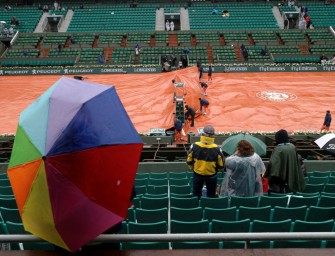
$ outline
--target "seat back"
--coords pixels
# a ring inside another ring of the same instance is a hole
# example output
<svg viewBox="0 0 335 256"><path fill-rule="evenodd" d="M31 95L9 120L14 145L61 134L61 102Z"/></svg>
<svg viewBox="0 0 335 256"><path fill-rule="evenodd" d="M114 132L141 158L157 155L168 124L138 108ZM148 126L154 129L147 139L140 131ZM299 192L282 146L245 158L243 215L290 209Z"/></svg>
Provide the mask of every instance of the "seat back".
<svg viewBox="0 0 335 256"><path fill-rule="evenodd" d="M210 208L221 209L228 208L229 202L229 198L227 197L215 198L205 197L201 197L199 204L202 208L206 208L206 207Z"/></svg>
<svg viewBox="0 0 335 256"><path fill-rule="evenodd" d="M170 208L171 220L174 220L188 222L201 221L203 217L203 210L201 207L191 208L180 208L172 207Z"/></svg>
<svg viewBox="0 0 335 256"><path fill-rule="evenodd" d="M318 196L305 197L297 196L291 196L289 200L288 208L289 207L297 207L304 206L304 205L308 207L311 206L316 206L318 202L319 198Z"/></svg>
<svg viewBox="0 0 335 256"><path fill-rule="evenodd" d="M211 223L211 233L245 233L249 232L250 226L250 219L241 220L237 221L222 221L213 219Z"/></svg>
<svg viewBox="0 0 335 256"><path fill-rule="evenodd" d="M167 208L168 206L168 196L155 198L153 197L147 197L143 196L141 199L141 208L146 209L154 209Z"/></svg>
<svg viewBox="0 0 335 256"><path fill-rule="evenodd" d="M251 232L290 232L292 220L291 219L287 219L287 220L272 222L268 222L256 220L253 221L252 225Z"/></svg>
<svg viewBox="0 0 335 256"><path fill-rule="evenodd" d="M324 185L325 187L324 183L321 183L317 184L306 184L304 192L306 193L310 193L321 192L324 190Z"/></svg>
<svg viewBox="0 0 335 256"><path fill-rule="evenodd" d="M175 197L171 197L170 200L170 205L171 207L182 208L195 208L199 206L199 201L198 197L182 198Z"/></svg>
<svg viewBox="0 0 335 256"><path fill-rule="evenodd" d="M159 222L153 223L142 223L128 222L128 233L131 234L163 234L167 233L167 222L163 221Z"/></svg>
<svg viewBox="0 0 335 256"><path fill-rule="evenodd" d="M170 185L170 193L184 195L190 195L191 193L191 186L189 185Z"/></svg>
<svg viewBox="0 0 335 256"><path fill-rule="evenodd" d="M203 218L206 219L211 222L212 220L231 221L235 221L238 219L236 218L237 212L237 208L235 207L220 209L205 207L204 211L204 215Z"/></svg>
<svg viewBox="0 0 335 256"><path fill-rule="evenodd" d="M241 206L250 207L256 207L258 206L258 202L259 198L258 196L247 197L243 197L233 196L230 199L230 207L232 207L236 206L237 208Z"/></svg>
<svg viewBox="0 0 335 256"><path fill-rule="evenodd" d="M260 208L248 207L241 206L238 211L238 220L242 220L246 219L255 220L270 221L271 213L271 206L259 207Z"/></svg>
<svg viewBox="0 0 335 256"><path fill-rule="evenodd" d="M152 194L163 194L168 193L168 185L148 185L147 188L147 193Z"/></svg>
<svg viewBox="0 0 335 256"><path fill-rule="evenodd" d="M21 217L18 209L16 208L10 208L0 207L0 211L1 217L3 222L8 222L8 221L16 223L22 223Z"/></svg>
<svg viewBox="0 0 335 256"><path fill-rule="evenodd" d="M330 220L335 218L335 207L320 207L313 206L309 207L306 218L306 221L314 222L318 222Z"/></svg>
<svg viewBox="0 0 335 256"><path fill-rule="evenodd" d="M192 222L182 222L184 221L171 220L171 233L208 233L209 231L209 224L208 220L204 220Z"/></svg>
<svg viewBox="0 0 335 256"><path fill-rule="evenodd" d="M190 185L190 182L188 178L186 177L184 178L170 178L169 181L170 187L171 185L176 186L181 186Z"/></svg>
<svg viewBox="0 0 335 256"><path fill-rule="evenodd" d="M313 222L296 220L294 223L293 232L332 232L333 230L334 224L334 220L330 220L319 222Z"/></svg>
<svg viewBox="0 0 335 256"><path fill-rule="evenodd" d="M288 196L285 195L281 197L263 196L261 196L260 199L259 203L259 207L269 206L273 207L277 206L286 207L288 202Z"/></svg>
<svg viewBox="0 0 335 256"><path fill-rule="evenodd" d="M275 206L273 212L272 221L281 221L289 219L292 219L293 221L298 220L305 220L305 218L307 210L307 206L293 207L288 207L290 208Z"/></svg>
<svg viewBox="0 0 335 256"><path fill-rule="evenodd" d="M168 222L168 209L166 206L165 208L155 209L147 209L137 208L136 211L136 219L137 223L149 223L160 222L164 221Z"/></svg>
<svg viewBox="0 0 335 256"><path fill-rule="evenodd" d="M330 196L324 195L322 194L319 200L318 205L320 207L335 207L335 196Z"/></svg>

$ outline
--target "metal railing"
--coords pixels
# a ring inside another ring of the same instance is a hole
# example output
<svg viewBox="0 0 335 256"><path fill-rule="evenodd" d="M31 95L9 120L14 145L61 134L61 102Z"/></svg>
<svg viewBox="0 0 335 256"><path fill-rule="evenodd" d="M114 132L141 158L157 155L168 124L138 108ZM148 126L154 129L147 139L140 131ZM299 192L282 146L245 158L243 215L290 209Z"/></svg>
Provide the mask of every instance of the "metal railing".
<svg viewBox="0 0 335 256"><path fill-rule="evenodd" d="M300 232L278 233L271 232L267 233L204 233L182 234L104 234L100 235L91 242L174 242L191 241L195 242L206 241L259 241L282 240L335 240L335 232ZM43 240L33 235L0 235L0 242L38 242Z"/></svg>

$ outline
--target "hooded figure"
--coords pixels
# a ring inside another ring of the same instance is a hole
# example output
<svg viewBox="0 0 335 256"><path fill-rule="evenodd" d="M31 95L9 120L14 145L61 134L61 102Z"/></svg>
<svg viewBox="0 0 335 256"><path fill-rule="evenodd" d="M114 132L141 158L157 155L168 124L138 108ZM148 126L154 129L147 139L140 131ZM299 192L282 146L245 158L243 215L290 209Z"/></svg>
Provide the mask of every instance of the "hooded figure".
<svg viewBox="0 0 335 256"><path fill-rule="evenodd" d="M220 191L220 197L229 196L229 197L234 196L247 197L251 196L260 195L264 194L263 193L261 174L265 172L265 166L262 160L258 154L254 152L254 148L249 142L245 140L241 140L237 146L237 150L235 154L230 156L225 160L226 174L221 186Z"/></svg>
<svg viewBox="0 0 335 256"><path fill-rule="evenodd" d="M299 161L295 146L291 143L289 143L289 137L287 131L282 129L275 134L276 146L273 151L266 170L264 177L267 177L269 180L269 191L278 193L297 192L303 192L305 188L305 182L303 174L301 170L301 166Z"/></svg>

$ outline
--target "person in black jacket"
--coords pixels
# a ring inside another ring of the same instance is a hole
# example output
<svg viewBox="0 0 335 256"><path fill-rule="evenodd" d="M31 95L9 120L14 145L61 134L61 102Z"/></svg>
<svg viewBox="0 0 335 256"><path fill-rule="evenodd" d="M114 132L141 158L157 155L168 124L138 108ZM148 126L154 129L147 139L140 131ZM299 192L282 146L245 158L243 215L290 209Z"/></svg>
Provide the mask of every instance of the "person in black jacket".
<svg viewBox="0 0 335 256"><path fill-rule="evenodd" d="M191 123L190 127L194 127L194 126L195 110L191 107L187 105L185 105L186 112L185 113L186 119L191 121Z"/></svg>

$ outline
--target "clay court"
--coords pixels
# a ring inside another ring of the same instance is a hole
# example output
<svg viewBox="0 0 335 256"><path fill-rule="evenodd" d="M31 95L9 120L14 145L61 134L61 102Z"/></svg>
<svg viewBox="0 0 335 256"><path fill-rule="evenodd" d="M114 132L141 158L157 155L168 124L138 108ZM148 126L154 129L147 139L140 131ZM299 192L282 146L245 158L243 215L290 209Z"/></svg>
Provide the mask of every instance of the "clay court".
<svg viewBox="0 0 335 256"><path fill-rule="evenodd" d="M325 111L329 110L333 113L335 105L335 72L305 72L299 73L287 72L285 73L214 73L212 81L208 82L207 98L210 103L206 116L200 116L195 119L195 127L191 130L196 132L198 128L208 124L214 125L217 132L244 131L261 132L271 132L283 128L291 132L304 131L319 131L324 119ZM150 128L168 128L172 126L175 108L173 97L175 90L172 80L185 83L186 94L185 103L199 110L200 87L196 66L185 69L166 73L154 74L87 75L86 81L107 85L114 85L131 119L139 133L148 133ZM0 77L0 134L15 133L20 112L24 109L60 78L60 76L47 75L45 76L6 76ZM187 124L184 132L190 131ZM206 73L202 81L207 81ZM335 124L332 125L330 130L334 130Z"/></svg>

